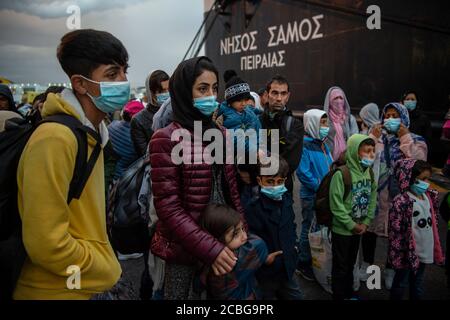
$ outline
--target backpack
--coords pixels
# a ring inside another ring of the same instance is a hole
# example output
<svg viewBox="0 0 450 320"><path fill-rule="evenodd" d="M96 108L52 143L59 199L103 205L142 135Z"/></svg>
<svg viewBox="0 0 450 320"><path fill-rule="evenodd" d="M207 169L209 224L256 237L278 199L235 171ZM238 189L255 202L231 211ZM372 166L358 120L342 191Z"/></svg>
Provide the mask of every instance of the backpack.
<svg viewBox="0 0 450 320"><path fill-rule="evenodd" d="M17 118L8 120L5 125L5 131L0 133L0 300L11 299L23 265L27 256L22 239L22 229L18 206L18 200L17 169L21 155L29 139L38 126L44 123L60 123L70 128L77 140L78 148L74 170L68 193L67 203L79 198L101 152L101 138L98 133L83 124L75 117L65 114L57 114L46 118L36 123L32 123L29 119ZM97 143L88 160L88 134L95 138Z"/></svg>
<svg viewBox="0 0 450 320"><path fill-rule="evenodd" d="M150 222L154 225L154 221L150 221L150 208L152 199L151 191L150 170L150 165L147 154L137 160L131 165L114 185L108 197L108 228L112 245L114 249L122 254L140 253L144 253L149 250L151 237Z"/></svg>
<svg viewBox="0 0 450 320"><path fill-rule="evenodd" d="M316 194L315 203L315 211L317 224L324 225L331 229L332 223L333 214L330 207L330 187L332 178L337 171L340 171L342 175L344 186L344 199L346 199L349 194L351 190L352 183L351 178L351 174L349 168L344 164L340 166L334 163L329 173L324 177L319 186L319 188ZM374 174L372 168L369 169L371 180L373 184L374 178Z"/></svg>

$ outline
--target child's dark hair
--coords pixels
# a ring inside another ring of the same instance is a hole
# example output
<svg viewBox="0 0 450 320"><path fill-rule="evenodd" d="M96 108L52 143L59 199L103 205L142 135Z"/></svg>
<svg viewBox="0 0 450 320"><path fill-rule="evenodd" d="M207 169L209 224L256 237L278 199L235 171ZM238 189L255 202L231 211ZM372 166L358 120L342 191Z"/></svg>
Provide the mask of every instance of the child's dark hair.
<svg viewBox="0 0 450 320"><path fill-rule="evenodd" d="M432 167L428 162L421 160L417 160L412 168L411 176L410 181L410 185L414 184L417 178L422 172L427 171L432 172Z"/></svg>
<svg viewBox="0 0 450 320"><path fill-rule="evenodd" d="M363 147L364 146L370 146L375 147L375 142L372 138L368 138L364 140L360 143L359 148Z"/></svg>
<svg viewBox="0 0 450 320"><path fill-rule="evenodd" d="M89 29L82 29L70 32L64 35L57 49L57 57L62 68L69 77L75 74L79 74L86 77L90 78L92 73L99 65L103 64L107 65L112 64L127 67L128 57L127 51L121 41L108 32Z"/></svg>
<svg viewBox="0 0 450 320"><path fill-rule="evenodd" d="M149 87L151 92L154 93L161 92L162 90L161 82L170 80L169 79L169 75L164 71L160 70L155 70L157 71L153 71L148 80L149 81L148 86Z"/></svg>
<svg viewBox="0 0 450 320"><path fill-rule="evenodd" d="M199 225L217 239L225 244L225 234L229 229L238 225L241 220L241 215L235 210L229 206L220 204L209 204L204 211L201 216Z"/></svg>
<svg viewBox="0 0 450 320"><path fill-rule="evenodd" d="M267 164L262 164L260 163L258 167L258 176L262 176L261 169L264 168L269 168L271 165L273 160L278 162L278 169L276 174L270 176L275 177L279 176L285 178L288 176L289 172L289 166L286 160L282 157L276 154L271 154L271 160L272 161Z"/></svg>

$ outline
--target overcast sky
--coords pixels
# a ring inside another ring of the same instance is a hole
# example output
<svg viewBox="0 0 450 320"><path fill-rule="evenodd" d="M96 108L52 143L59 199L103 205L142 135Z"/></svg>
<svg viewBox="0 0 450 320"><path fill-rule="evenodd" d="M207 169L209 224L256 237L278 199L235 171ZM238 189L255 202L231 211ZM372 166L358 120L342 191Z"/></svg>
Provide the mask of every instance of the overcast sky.
<svg viewBox="0 0 450 320"><path fill-rule="evenodd" d="M0 75L19 83L23 82L47 84L51 82L68 82L68 78L61 69L56 58L56 48L62 36L69 31L66 24L70 14L66 12L68 7L75 4L81 9L81 28L91 28L110 32L123 42L129 53L129 78L133 86L142 86L150 70L159 69L172 73L184 55L203 19L203 0L75 0L71 1L61 0L9 0L0 2Z"/></svg>

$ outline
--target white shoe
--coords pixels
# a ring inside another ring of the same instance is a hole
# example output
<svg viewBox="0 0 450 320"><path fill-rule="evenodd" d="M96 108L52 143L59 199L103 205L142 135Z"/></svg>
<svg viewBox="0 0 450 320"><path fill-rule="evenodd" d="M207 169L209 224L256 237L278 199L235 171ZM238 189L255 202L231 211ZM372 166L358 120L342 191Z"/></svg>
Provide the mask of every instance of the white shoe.
<svg viewBox="0 0 450 320"><path fill-rule="evenodd" d="M363 262L359 270L359 277L360 281L366 282L369 276L369 274L367 272L367 268L370 266L369 263Z"/></svg>
<svg viewBox="0 0 450 320"><path fill-rule="evenodd" d="M395 271L392 269L388 268L384 270L385 284L386 289L389 290L391 289L395 274Z"/></svg>
<svg viewBox="0 0 450 320"><path fill-rule="evenodd" d="M124 261L132 259L138 259L142 257L143 257L143 253L124 254L121 254L119 251L118 253L118 258L120 261Z"/></svg>

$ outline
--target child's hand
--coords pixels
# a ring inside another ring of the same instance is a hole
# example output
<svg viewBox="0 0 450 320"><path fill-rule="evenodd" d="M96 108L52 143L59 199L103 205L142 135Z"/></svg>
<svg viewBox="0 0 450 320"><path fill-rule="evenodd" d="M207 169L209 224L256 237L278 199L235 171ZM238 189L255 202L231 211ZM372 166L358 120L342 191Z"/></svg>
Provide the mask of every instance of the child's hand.
<svg viewBox="0 0 450 320"><path fill-rule="evenodd" d="M233 252L227 247L225 247L220 253L217 257L213 264L211 266L216 276L220 276L228 273L232 271L236 263L237 259Z"/></svg>
<svg viewBox="0 0 450 320"><path fill-rule="evenodd" d="M360 235L365 232L364 225L357 223L359 224L356 224L352 231L354 234L359 235Z"/></svg>
<svg viewBox="0 0 450 320"><path fill-rule="evenodd" d="M274 252L268 255L268 256L265 263L267 265L271 265L274 261L277 256L283 254L283 251L277 251L275 252Z"/></svg>

